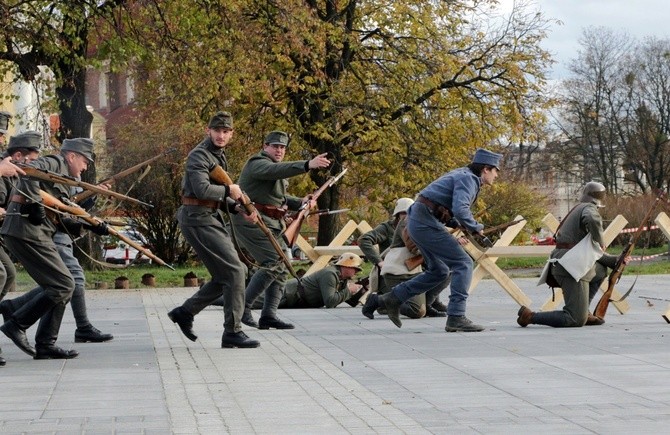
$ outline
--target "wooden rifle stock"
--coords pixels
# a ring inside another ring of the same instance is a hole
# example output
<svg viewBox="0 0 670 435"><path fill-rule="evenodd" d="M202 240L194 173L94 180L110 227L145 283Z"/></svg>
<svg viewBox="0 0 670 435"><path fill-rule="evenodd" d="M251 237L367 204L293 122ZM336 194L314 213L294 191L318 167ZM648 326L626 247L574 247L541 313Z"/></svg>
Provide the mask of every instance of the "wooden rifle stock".
<svg viewBox="0 0 670 435"><path fill-rule="evenodd" d="M240 202L249 216L255 212L256 212L257 216L256 224L266 236L279 256L281 260L286 266L291 275L300 281L300 278L295 271L283 248L279 244L271 231L267 226L247 195L243 193ZM210 177L216 184L225 184L229 186L234 183L226 171L221 166L217 165L210 173Z"/></svg>
<svg viewBox="0 0 670 435"><path fill-rule="evenodd" d="M26 176L37 179L65 185L81 187L99 194L110 196L118 199L127 201L135 204L150 207L154 207L152 205L114 191L101 188L95 185L78 180L74 178L51 172L46 170L40 169L24 164L16 163L17 167L18 166L26 172Z"/></svg>
<svg viewBox="0 0 670 435"><path fill-rule="evenodd" d="M113 184L125 177L144 168L155 161L176 151L176 148L170 148L162 153L146 160L138 164L128 168L116 174L102 180L97 184ZM75 195L73 199L74 202L81 202L97 193L90 190L86 190Z"/></svg>
<svg viewBox="0 0 670 435"><path fill-rule="evenodd" d="M81 219L91 226L100 226L103 222L97 218L89 214L83 209L75 205L67 205L52 195L40 189L40 195L45 206L46 206L59 211L68 213ZM117 231L111 227L108 227L108 231L112 236L116 237L154 261L161 266L165 266L173 270L174 268L155 255L149 250L127 237Z"/></svg>
<svg viewBox="0 0 670 435"><path fill-rule="evenodd" d="M594 315L602 319L605 317L614 288L623 273L626 265L624 261L626 257L630 256L645 227L645 223L650 219L651 215L661 200L660 194L656 199L642 220L640 225L637 230L620 255L613 270L608 277L608 287L599 300L594 311Z"/></svg>
<svg viewBox="0 0 670 435"><path fill-rule="evenodd" d="M311 211L307 203L305 203L298 211L297 215L293 219L293 220L287 227L282 236L289 247L293 247L299 234L300 229L305 218L309 215ZM326 182L313 192L310 196L310 200L317 200L326 189L333 185L347 172L348 168L344 168L338 175L330 177Z"/></svg>

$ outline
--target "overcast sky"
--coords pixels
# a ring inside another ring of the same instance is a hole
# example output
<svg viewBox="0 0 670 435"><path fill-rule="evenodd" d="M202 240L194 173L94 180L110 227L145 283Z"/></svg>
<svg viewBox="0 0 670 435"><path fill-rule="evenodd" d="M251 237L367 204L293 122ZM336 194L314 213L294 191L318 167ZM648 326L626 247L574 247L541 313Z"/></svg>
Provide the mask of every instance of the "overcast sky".
<svg viewBox="0 0 670 435"><path fill-rule="evenodd" d="M576 57L576 53L579 48L578 40L581 36L584 29L590 26L604 26L617 33L626 33L640 40L647 36L654 36L660 38L670 38L670 2L665 0L532 0L532 10L540 9L547 19L556 19L561 21L563 25L553 25L546 40L542 45L546 49L551 52L557 62L553 68L551 78L560 79L566 76L568 62ZM509 8L514 0L501 0L502 8Z"/></svg>

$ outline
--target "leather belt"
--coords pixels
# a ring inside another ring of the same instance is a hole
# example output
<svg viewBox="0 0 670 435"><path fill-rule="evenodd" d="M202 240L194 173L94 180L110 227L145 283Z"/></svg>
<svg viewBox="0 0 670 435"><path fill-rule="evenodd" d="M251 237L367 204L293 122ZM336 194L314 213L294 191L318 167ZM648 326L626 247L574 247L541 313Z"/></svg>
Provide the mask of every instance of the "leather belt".
<svg viewBox="0 0 670 435"><path fill-rule="evenodd" d="M256 203L254 203L255 208L260 212L271 218L276 219L283 219L287 212L286 206L278 207L272 205L268 205Z"/></svg>
<svg viewBox="0 0 670 435"><path fill-rule="evenodd" d="M416 201L421 203L427 206L435 217L444 224L448 224L453 217L453 216L449 209L442 205L435 203L427 198L419 194Z"/></svg>
<svg viewBox="0 0 670 435"><path fill-rule="evenodd" d="M192 206L202 206L214 209L218 208L219 204L219 201L202 199L182 196L182 204Z"/></svg>
<svg viewBox="0 0 670 435"><path fill-rule="evenodd" d="M577 245L573 243L556 243L555 248L558 249L570 249Z"/></svg>
<svg viewBox="0 0 670 435"><path fill-rule="evenodd" d="M25 196L16 194L10 197L10 202L13 202L21 204L26 204L27 202L27 200Z"/></svg>

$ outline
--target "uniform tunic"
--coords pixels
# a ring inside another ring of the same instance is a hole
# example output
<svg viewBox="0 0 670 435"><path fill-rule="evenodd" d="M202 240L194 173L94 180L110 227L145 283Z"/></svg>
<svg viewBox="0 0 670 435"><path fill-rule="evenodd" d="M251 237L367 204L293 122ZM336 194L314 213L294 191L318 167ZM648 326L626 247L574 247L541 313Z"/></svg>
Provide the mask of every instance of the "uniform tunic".
<svg viewBox="0 0 670 435"><path fill-rule="evenodd" d="M407 228L410 236L417 246L424 258L424 272L403 283L396 286L393 290L394 295L402 301L406 301L413 296L424 293L439 286L447 280L451 271L451 291L446 313L451 316L461 316L465 314L468 291L472 278L473 262L454 236L448 232L447 228L432 212L426 205L420 202L416 202L408 209ZM481 186L481 179L465 166L447 173L431 183L419 194L434 203L448 208L460 225L472 232L480 232L484 226L476 222L470 209L477 197Z"/></svg>
<svg viewBox="0 0 670 435"><path fill-rule="evenodd" d="M224 307L224 332L235 333L241 331L240 320L244 310L244 284L246 268L240 260L233 244L229 233L225 226L219 209L200 205L182 205L178 211L177 217L182 234L211 274L212 279L201 287L195 294L183 303L183 308L194 316L219 297L223 295ZM228 186L215 184L210 177L210 172L218 165L227 171L227 161L224 149L215 146L208 137L188 154L182 185L182 192L185 197L225 202L229 192Z"/></svg>
<svg viewBox="0 0 670 435"><path fill-rule="evenodd" d="M246 289L245 295L247 307L251 308L258 297L265 291L264 303L261 317L276 318L276 310L280 301L289 273L281 258L258 225L247 222L240 216L232 216L238 239L243 248L250 254L261 267L253 275ZM298 210L302 203L302 199L287 194L288 178L306 173L308 169L308 161L275 162L266 152L262 151L249 159L243 168L238 182L243 191L247 194L252 202L268 206L279 207L286 205L289 210ZM274 235L275 239L285 252L288 248L280 235L285 227L283 219L273 218L259 210L260 216Z"/></svg>

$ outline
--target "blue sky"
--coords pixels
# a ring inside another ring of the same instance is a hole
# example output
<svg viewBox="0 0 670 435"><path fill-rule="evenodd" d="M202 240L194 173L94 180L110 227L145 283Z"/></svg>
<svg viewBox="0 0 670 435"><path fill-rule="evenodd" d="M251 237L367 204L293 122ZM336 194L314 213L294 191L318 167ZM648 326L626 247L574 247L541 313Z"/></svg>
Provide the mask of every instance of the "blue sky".
<svg viewBox="0 0 670 435"><path fill-rule="evenodd" d="M617 33L626 33L635 38L640 39L649 36L660 38L670 38L670 6L667 0L531 0L531 10L539 10L548 18L562 21L562 25L553 25L546 40L543 44L544 48L551 52L557 62L554 66L551 75L551 79L561 79L566 77L568 62L575 57L580 46L578 41L584 29L591 26L604 26ZM509 9L514 0L500 0L502 11Z"/></svg>

